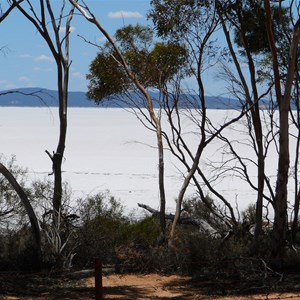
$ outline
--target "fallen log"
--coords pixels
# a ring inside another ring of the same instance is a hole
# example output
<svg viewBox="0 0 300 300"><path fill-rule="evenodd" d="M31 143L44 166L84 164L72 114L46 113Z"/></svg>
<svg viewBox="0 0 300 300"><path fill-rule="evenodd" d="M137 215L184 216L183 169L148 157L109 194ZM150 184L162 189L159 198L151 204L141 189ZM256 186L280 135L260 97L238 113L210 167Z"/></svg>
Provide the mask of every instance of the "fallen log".
<svg viewBox="0 0 300 300"><path fill-rule="evenodd" d="M190 217L191 216L180 216L180 218L178 221L179 224L191 225L199 227L202 230L207 233L211 235L219 235L218 231L213 228L210 224L203 220ZM138 206L148 211L152 214L153 217L155 217L159 218L160 214L160 212L159 211L154 209L149 206L144 204L138 203ZM165 219L173 221L175 216L174 214L168 213L170 214L165 214Z"/></svg>

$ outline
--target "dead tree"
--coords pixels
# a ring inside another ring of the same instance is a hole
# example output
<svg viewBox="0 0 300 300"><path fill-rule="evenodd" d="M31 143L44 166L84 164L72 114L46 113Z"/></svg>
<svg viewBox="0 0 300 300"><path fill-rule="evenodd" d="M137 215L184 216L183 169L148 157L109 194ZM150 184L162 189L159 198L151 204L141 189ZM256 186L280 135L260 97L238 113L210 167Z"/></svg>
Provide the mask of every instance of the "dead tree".
<svg viewBox="0 0 300 300"><path fill-rule="evenodd" d="M13 2L22 14L33 24L47 44L54 58L57 68L57 82L59 106L59 120L60 122L58 142L56 150L51 155L49 151L46 151L52 162L52 166L54 177L53 207L54 217L54 222L61 209L62 201L62 165L64 154L66 141L67 129L68 91L69 71L71 62L69 60L69 40L71 23L74 13L74 9L73 5L65 16L66 1L62 1L60 13L58 17L53 12L50 0L40 0L39 3L38 8L30 1L26 1L29 10L27 10L15 0ZM61 36L62 21L66 19L65 28L65 34ZM54 37L51 36L49 25L51 25L51 29L54 33Z"/></svg>

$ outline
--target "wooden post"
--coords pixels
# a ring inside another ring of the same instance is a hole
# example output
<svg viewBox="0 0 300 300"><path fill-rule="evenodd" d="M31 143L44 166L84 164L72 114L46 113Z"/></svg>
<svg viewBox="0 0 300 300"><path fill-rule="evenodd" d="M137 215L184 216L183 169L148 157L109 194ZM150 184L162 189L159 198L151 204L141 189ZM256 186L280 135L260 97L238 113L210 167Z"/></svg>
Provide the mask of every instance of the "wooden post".
<svg viewBox="0 0 300 300"><path fill-rule="evenodd" d="M98 258L96 258L95 261L95 300L103 300L103 294L102 277L102 263L100 259Z"/></svg>

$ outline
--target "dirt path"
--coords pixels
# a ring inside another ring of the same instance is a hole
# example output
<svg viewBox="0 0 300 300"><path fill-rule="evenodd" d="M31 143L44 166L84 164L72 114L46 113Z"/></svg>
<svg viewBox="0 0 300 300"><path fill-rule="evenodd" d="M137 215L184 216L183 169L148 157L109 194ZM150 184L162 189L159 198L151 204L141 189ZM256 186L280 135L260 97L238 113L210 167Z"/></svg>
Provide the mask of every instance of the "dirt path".
<svg viewBox="0 0 300 300"><path fill-rule="evenodd" d="M254 295L240 296L218 296L219 286L217 287L210 283L209 290L205 282L203 287L191 285L191 278L187 276L180 276L176 275L168 276L164 276L156 274L138 275L132 275L113 275L103 276L103 283L104 299L129 300L144 300L156 299L167 300L167 299L206 300L300 300L300 292L291 292ZM17 274L0 274L0 300L55 300L91 300L95 299L94 277L77 277L64 275L58 277L50 278L45 274L35 274L30 276Z"/></svg>
<svg viewBox="0 0 300 300"><path fill-rule="evenodd" d="M194 299L203 300L212 300L216 299L227 300L276 300L280 299L285 300L300 300L300 293L280 293L240 296L211 296L203 293L198 289L200 288L192 287L190 283L191 278L189 277L173 275L171 276L164 276L156 274L149 274L147 275L112 275L103 277L103 283L105 295L105 299L152 299L185 299L190 300ZM94 278L90 278L86 280L87 287L94 287Z"/></svg>
<svg viewBox="0 0 300 300"><path fill-rule="evenodd" d="M188 280L191 278L172 275L173 276L163 276L155 274L149 274L147 275L112 275L103 277L103 283L104 289L107 293L105 295L105 299L159 299L178 298L183 296L192 295L188 288ZM87 286L94 286L94 281L92 278L87 280Z"/></svg>

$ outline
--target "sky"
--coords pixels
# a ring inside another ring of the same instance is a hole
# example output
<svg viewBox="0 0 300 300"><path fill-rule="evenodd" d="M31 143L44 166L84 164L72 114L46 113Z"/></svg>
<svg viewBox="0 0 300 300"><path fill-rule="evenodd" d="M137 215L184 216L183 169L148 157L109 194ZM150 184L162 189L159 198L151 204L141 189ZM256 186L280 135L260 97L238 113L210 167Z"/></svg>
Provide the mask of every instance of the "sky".
<svg viewBox="0 0 300 300"><path fill-rule="evenodd" d="M56 90L56 66L46 43L39 34L32 24L19 13L16 11L10 14L0 25L0 47L2 51L0 54L0 91L16 88L27 87L39 87ZM97 28L92 24L88 22L78 14L74 17L72 24L70 47L70 58L72 61L70 73L69 91L87 91L87 85L86 74L88 74L89 66L92 61L98 52L98 48L85 42L82 37L91 42L96 44L103 45L104 38ZM147 13L150 8L150 0L87 0L86 3L103 27L112 35L114 34L117 29L125 25L134 24L151 24L147 17ZM62 0L52 0L51 3L54 10L60 8ZM6 6L6 1L0 0L1 7L4 11ZM38 0L34 0L30 2L37 4Z"/></svg>

